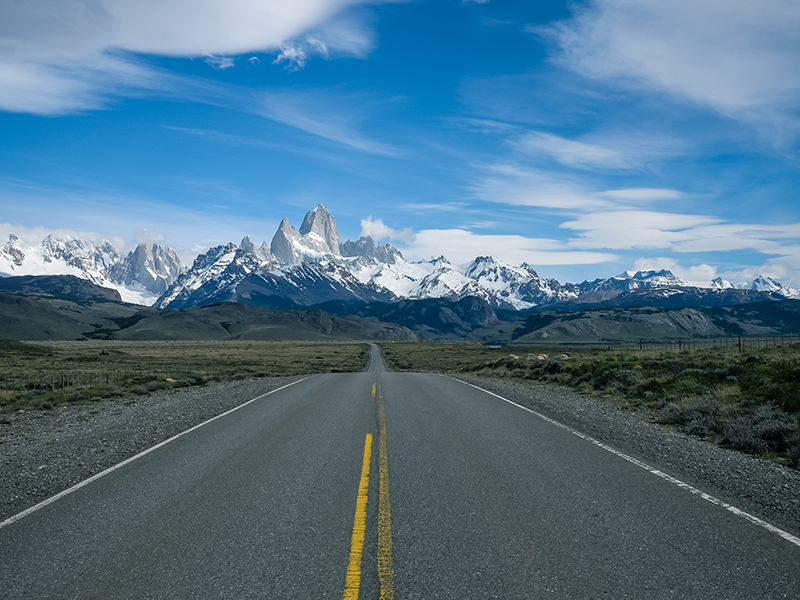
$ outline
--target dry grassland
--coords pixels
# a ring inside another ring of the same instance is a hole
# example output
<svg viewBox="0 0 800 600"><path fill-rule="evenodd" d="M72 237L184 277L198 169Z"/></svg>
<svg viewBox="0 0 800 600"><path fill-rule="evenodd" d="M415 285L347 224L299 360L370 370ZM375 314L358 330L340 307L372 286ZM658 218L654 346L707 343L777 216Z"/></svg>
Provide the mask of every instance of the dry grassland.
<svg viewBox="0 0 800 600"><path fill-rule="evenodd" d="M207 381L320 373L360 371L365 366L369 345L362 343L225 341L196 342L158 341L148 342L98 341L42 342L24 343L0 339L0 407L10 410L26 407L51 408L59 403L93 400L130 393L139 394L166 388L205 384Z"/></svg>

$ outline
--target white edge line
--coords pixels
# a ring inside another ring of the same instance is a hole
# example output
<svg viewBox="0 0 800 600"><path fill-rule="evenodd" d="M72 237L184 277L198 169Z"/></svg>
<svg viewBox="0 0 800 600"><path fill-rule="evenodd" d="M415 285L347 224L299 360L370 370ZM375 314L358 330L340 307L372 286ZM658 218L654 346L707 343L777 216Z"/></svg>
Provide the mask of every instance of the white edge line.
<svg viewBox="0 0 800 600"><path fill-rule="evenodd" d="M1 522L0 529L17 521L75 491L104 476L136 460L173 441L215 420L223 417L255 401L306 380L308 377L293 382L258 396L242 404L190 428L143 451L78 483L67 489Z"/></svg>
<svg viewBox="0 0 800 600"><path fill-rule="evenodd" d="M795 545L800 547L800 538L793 535L757 517L739 509L700 490L616 449L605 444L562 423L492 392L462 380L448 376L448 377L509 403L575 435L677 486L690 492L711 503L719 506L742 518L775 534Z"/></svg>

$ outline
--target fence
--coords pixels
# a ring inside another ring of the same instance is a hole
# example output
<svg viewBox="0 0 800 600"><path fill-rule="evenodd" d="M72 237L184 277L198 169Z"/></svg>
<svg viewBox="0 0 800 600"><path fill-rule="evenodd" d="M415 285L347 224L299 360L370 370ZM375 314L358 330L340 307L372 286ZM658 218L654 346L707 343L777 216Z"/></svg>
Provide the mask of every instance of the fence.
<svg viewBox="0 0 800 600"><path fill-rule="evenodd" d="M127 384L133 380L143 382L155 380L178 379L194 376L212 377L220 375L215 371L189 369L185 367L163 367L158 369L144 370L113 370L91 371L48 371L40 370L23 373L7 373L0 375L0 389L15 392L35 389L51 391L82 387L90 387L117 386L122 383Z"/></svg>
<svg viewBox="0 0 800 600"><path fill-rule="evenodd" d="M766 348L782 348L794 344L800 344L800 334L793 334L789 335L767 336L736 336L709 338L695 338L668 340L649 340L641 339L637 341L623 342L610 342L594 344L587 344L587 346L605 348L613 350L666 351L672 352L714 348L721 348L733 350L740 352L753 349Z"/></svg>

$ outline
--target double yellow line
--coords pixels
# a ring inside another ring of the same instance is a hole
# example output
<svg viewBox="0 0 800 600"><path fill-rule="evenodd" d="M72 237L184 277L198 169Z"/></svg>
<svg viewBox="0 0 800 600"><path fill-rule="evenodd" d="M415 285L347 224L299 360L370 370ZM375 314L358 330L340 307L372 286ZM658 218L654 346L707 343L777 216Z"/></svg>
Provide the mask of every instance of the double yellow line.
<svg viewBox="0 0 800 600"><path fill-rule="evenodd" d="M372 398L379 398L379 504L378 527L378 571L380 583L380 600L394 600L393 562L392 557L391 512L389 494L388 469L388 458L385 411L382 395L376 381L372 387ZM359 484L349 560L343 600L358 600L361 580L361 567L366 526L366 511L373 436L367 433L365 443L361 474Z"/></svg>

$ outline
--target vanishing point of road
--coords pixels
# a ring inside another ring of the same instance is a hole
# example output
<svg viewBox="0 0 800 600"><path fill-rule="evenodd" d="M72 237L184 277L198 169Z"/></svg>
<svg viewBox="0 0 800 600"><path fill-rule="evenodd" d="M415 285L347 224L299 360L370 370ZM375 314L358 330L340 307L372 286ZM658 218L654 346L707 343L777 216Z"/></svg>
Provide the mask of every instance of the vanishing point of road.
<svg viewBox="0 0 800 600"><path fill-rule="evenodd" d="M0 597L7 599L239 598L298 599L621 599L800 598L800 540L747 515L574 431L466 383L439 375L387 372L377 348L373 346L369 369L363 373L315 375L260 397L175 438L36 509L0 524Z"/></svg>

